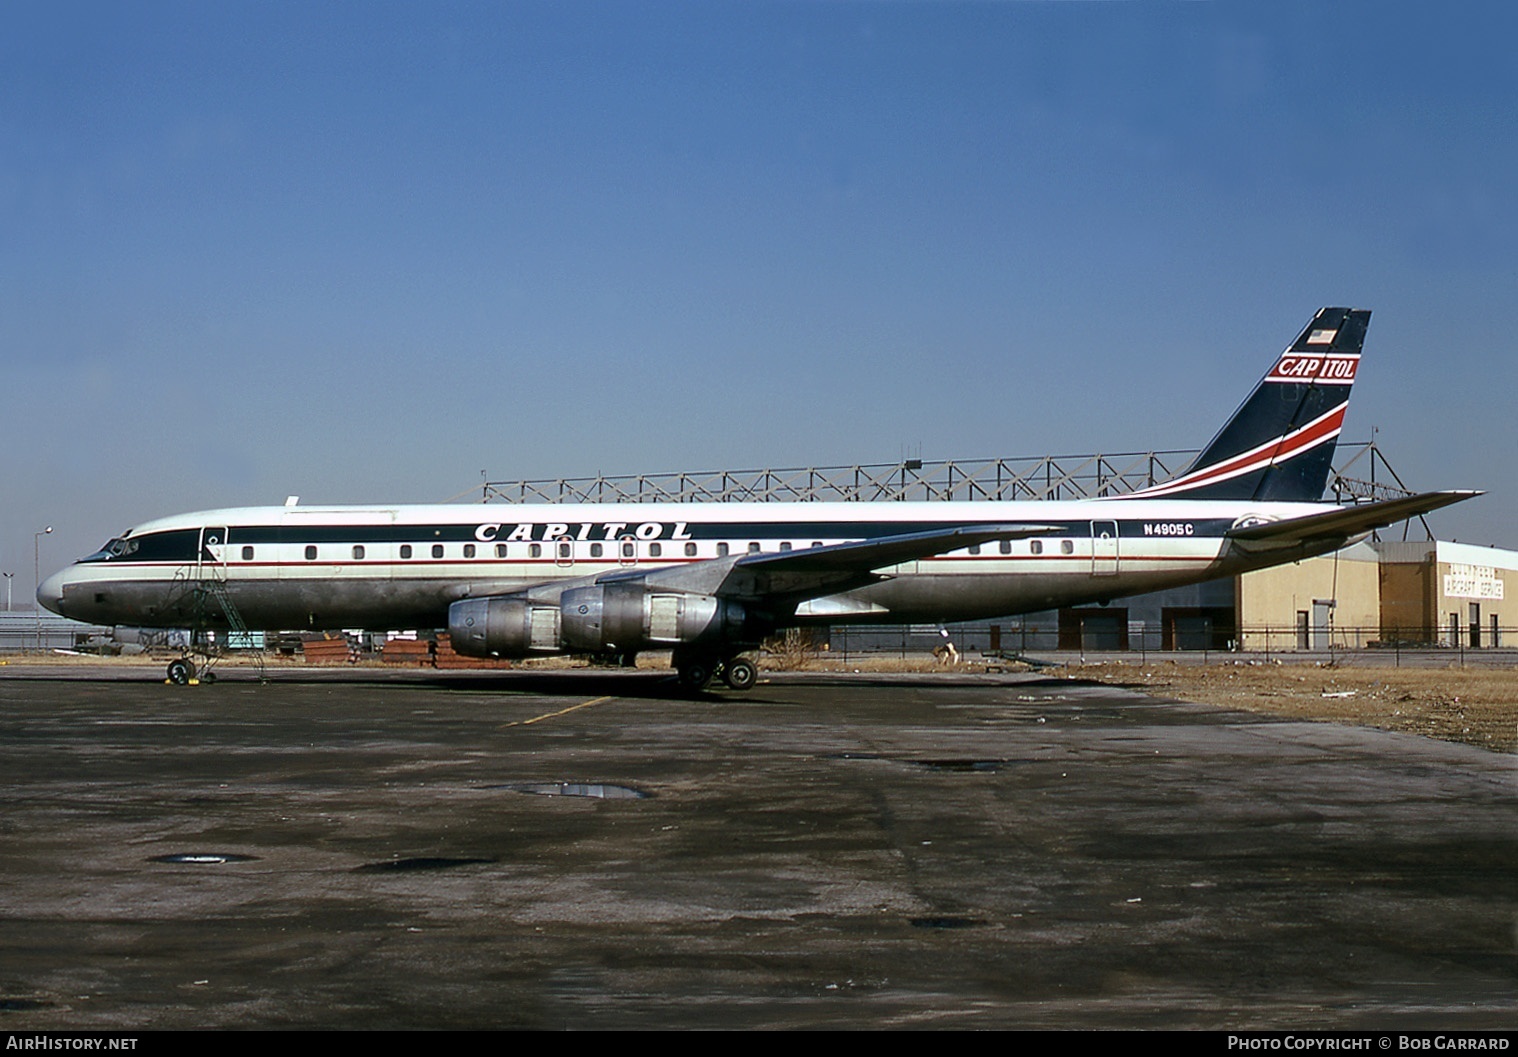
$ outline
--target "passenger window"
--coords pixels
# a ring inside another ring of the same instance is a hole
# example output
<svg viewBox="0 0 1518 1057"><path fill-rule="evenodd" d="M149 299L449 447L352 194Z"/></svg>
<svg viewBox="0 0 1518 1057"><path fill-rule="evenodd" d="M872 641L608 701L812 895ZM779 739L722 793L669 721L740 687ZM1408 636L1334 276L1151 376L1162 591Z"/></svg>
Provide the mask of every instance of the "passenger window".
<svg viewBox="0 0 1518 1057"><path fill-rule="evenodd" d="M508 556L508 549L506 544L502 543L498 543L495 547L495 556L498 558L503 559Z"/></svg>
<svg viewBox="0 0 1518 1057"><path fill-rule="evenodd" d="M254 548L251 546L244 546L241 552L242 560L247 561L253 560L254 556Z"/></svg>
<svg viewBox="0 0 1518 1057"><path fill-rule="evenodd" d="M592 543L590 549L590 556L593 558L599 558L603 556L603 545L600 543Z"/></svg>
<svg viewBox="0 0 1518 1057"><path fill-rule="evenodd" d="M727 542L718 542L716 550L718 557L726 557L729 553L729 546Z"/></svg>
<svg viewBox="0 0 1518 1057"><path fill-rule="evenodd" d="M999 544L999 553L1005 555L1010 554L1012 550L1012 546L1010 540L1002 540Z"/></svg>
<svg viewBox="0 0 1518 1057"><path fill-rule="evenodd" d="M697 553L697 545L693 542L687 542L684 546L684 552L687 557L694 557Z"/></svg>
<svg viewBox="0 0 1518 1057"><path fill-rule="evenodd" d="M317 547L309 545L305 547L304 554L306 560L314 560L317 556Z"/></svg>
<svg viewBox="0 0 1518 1057"><path fill-rule="evenodd" d="M354 560L361 560L365 558L365 547L362 545L354 545L352 549L352 556Z"/></svg>
<svg viewBox="0 0 1518 1057"><path fill-rule="evenodd" d="M624 540L621 544L621 556L626 559L630 559L635 557L635 544L630 540Z"/></svg>
<svg viewBox="0 0 1518 1057"><path fill-rule="evenodd" d="M476 555L476 548L475 544L470 543L463 546L463 557L467 559L473 559Z"/></svg>
<svg viewBox="0 0 1518 1057"><path fill-rule="evenodd" d="M654 542L649 544L649 556L656 559L662 555L662 547L660 543Z"/></svg>
<svg viewBox="0 0 1518 1057"><path fill-rule="evenodd" d="M431 556L435 559L441 559L444 555L444 547L440 544L434 544L431 548Z"/></svg>
<svg viewBox="0 0 1518 1057"><path fill-rule="evenodd" d="M1034 555L1040 555L1043 551L1043 545L1041 541L1037 540L1030 541L1030 553Z"/></svg>
<svg viewBox="0 0 1518 1057"><path fill-rule="evenodd" d="M541 545L537 543L534 543L529 546L529 556L532 558L540 558L542 555L542 549Z"/></svg>
<svg viewBox="0 0 1518 1057"><path fill-rule="evenodd" d="M979 555L981 552L981 548L979 544L970 546L967 550L970 555Z"/></svg>
<svg viewBox="0 0 1518 1057"><path fill-rule="evenodd" d="M1074 550L1073 540L1063 540L1061 543L1061 553L1068 555L1073 554Z"/></svg>
<svg viewBox="0 0 1518 1057"><path fill-rule="evenodd" d="M402 544L399 549L400 559L410 559L412 556L412 546L408 544Z"/></svg>
<svg viewBox="0 0 1518 1057"><path fill-rule="evenodd" d="M787 552L792 550L792 544L788 541L782 541L779 546L779 550L782 552Z"/></svg>
<svg viewBox="0 0 1518 1057"><path fill-rule="evenodd" d="M572 556L572 544L568 541L561 540L557 544L556 554L559 560L569 560Z"/></svg>
<svg viewBox="0 0 1518 1057"><path fill-rule="evenodd" d="M747 548L747 552L751 554L758 553L760 552L760 544L756 542L750 542Z"/></svg>

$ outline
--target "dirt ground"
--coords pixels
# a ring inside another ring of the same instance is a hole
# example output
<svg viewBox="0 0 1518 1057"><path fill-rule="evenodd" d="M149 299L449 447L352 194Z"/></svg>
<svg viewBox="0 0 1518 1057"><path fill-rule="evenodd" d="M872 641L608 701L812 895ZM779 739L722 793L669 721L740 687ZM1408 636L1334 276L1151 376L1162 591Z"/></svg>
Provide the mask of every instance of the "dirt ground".
<svg viewBox="0 0 1518 1057"><path fill-rule="evenodd" d="M1497 752L1518 753L1518 671L1451 668L1434 669L1303 666L1276 663L1191 665L1168 662L1146 664L1105 664L1071 668L1062 673L1188 701L1224 705L1291 718L1361 725L1469 744Z"/></svg>

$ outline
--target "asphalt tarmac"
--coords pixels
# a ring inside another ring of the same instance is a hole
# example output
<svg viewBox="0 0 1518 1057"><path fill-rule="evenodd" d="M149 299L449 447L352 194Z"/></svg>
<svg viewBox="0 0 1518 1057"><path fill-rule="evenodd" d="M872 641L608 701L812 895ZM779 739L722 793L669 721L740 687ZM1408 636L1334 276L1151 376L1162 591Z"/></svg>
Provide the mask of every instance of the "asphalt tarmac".
<svg viewBox="0 0 1518 1057"><path fill-rule="evenodd" d="M683 700L662 673L278 672L267 686L235 669L215 685L173 688L145 669L12 667L0 673L0 1029L263 1028L978 1028L1509 1029L1518 1010L1518 791L1514 756L1375 730L1292 722L1039 675L781 675L748 692Z"/></svg>

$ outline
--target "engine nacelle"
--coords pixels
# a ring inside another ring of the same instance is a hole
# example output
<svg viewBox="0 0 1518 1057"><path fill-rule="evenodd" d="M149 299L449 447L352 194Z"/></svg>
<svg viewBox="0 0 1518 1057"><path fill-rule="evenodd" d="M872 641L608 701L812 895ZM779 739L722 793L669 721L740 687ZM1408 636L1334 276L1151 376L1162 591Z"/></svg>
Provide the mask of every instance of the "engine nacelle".
<svg viewBox="0 0 1518 1057"><path fill-rule="evenodd" d="M453 650L466 656L520 658L566 651L592 653L634 653L640 650L692 646L726 646L756 643L762 636L761 620L738 603L713 596L660 590L636 579L564 590L557 605L518 594L465 599L450 605L448 627Z"/></svg>
<svg viewBox="0 0 1518 1057"><path fill-rule="evenodd" d="M523 595L504 595L461 600L450 605L448 627L452 649L467 656L516 658L560 652L560 611L558 606L531 602Z"/></svg>
<svg viewBox="0 0 1518 1057"><path fill-rule="evenodd" d="M590 652L626 652L681 646L744 643L750 616L740 603L707 595L661 591L636 579L572 589L561 595L561 637L566 650Z"/></svg>

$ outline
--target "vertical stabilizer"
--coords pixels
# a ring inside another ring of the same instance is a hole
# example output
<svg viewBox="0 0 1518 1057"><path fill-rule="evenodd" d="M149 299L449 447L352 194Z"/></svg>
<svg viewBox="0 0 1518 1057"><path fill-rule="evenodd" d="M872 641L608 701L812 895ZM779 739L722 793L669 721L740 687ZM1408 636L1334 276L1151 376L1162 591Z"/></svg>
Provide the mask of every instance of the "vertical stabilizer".
<svg viewBox="0 0 1518 1057"><path fill-rule="evenodd" d="M1369 310L1324 307L1285 351L1189 469L1171 481L1133 494L1138 496L1316 502L1323 496L1371 314Z"/></svg>

